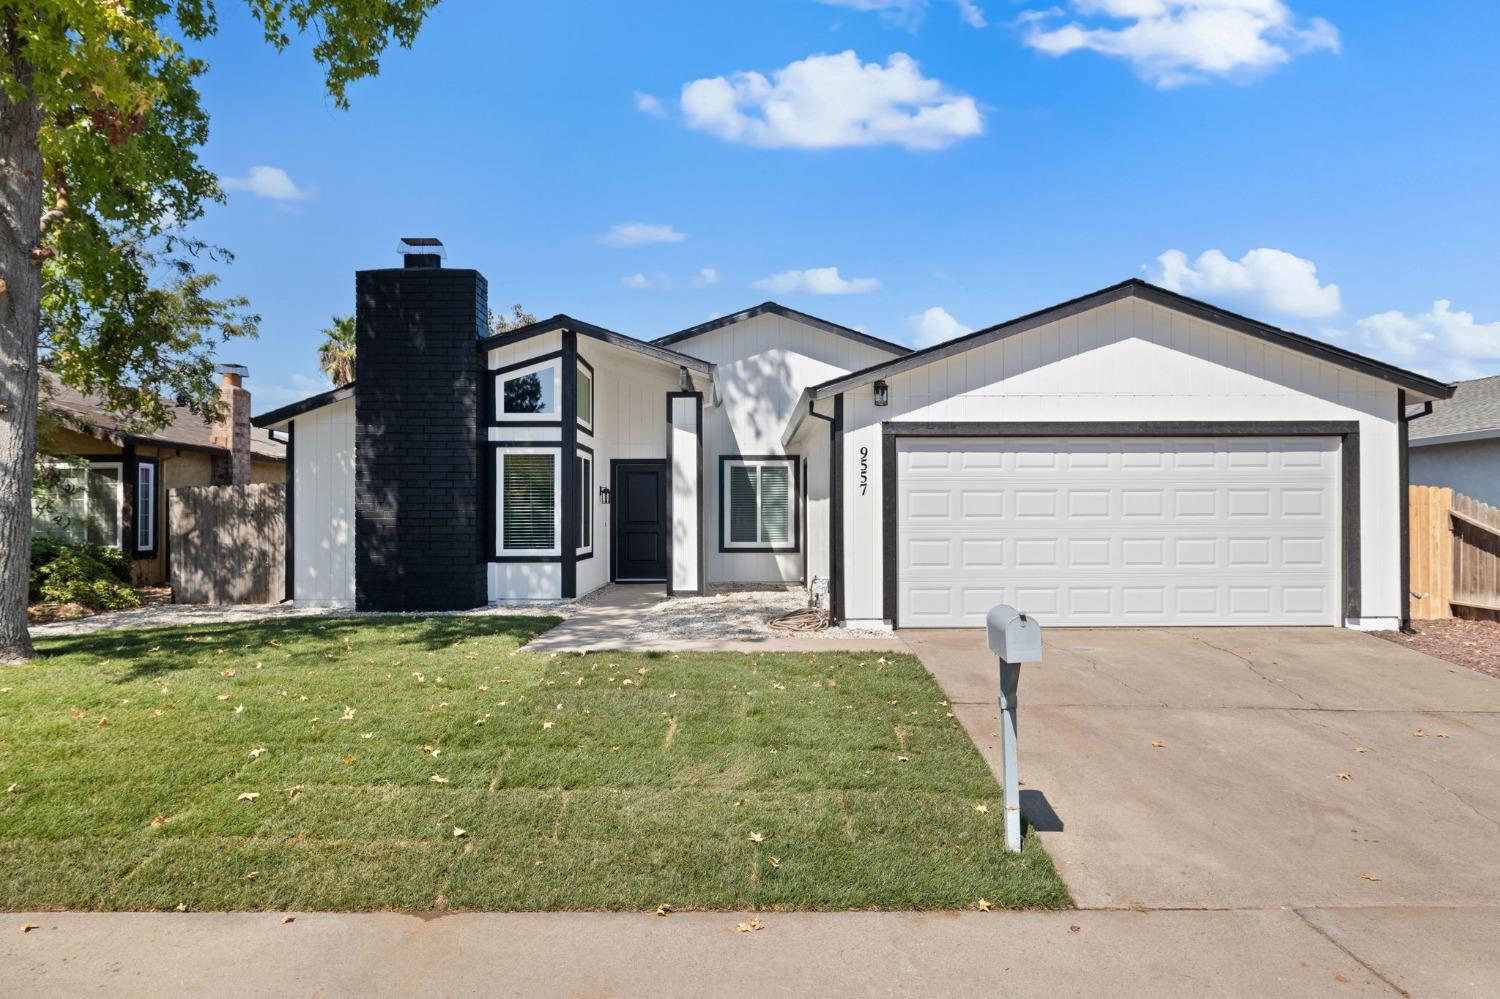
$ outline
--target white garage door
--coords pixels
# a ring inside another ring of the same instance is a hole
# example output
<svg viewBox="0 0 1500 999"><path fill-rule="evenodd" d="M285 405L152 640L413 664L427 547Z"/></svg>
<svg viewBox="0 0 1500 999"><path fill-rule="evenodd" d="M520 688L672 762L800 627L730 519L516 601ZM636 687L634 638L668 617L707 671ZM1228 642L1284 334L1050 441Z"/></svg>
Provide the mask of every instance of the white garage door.
<svg viewBox="0 0 1500 999"><path fill-rule="evenodd" d="M904 627L980 627L990 606L1005 602L1037 617L1044 626L1338 624L1340 559L1339 445L1336 438L1121 438L1027 439L906 439L898 441L899 624Z"/></svg>

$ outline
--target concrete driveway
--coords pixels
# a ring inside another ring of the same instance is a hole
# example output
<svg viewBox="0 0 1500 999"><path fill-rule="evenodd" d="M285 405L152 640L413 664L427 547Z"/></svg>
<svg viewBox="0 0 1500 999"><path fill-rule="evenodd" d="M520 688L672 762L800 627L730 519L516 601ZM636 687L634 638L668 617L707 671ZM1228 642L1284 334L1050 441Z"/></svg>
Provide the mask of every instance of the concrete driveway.
<svg viewBox="0 0 1500 999"><path fill-rule="evenodd" d="M1056 630L1046 634L1043 665L1023 668L1019 699L1023 804L1081 907L1209 908L1500 905L1500 682L1375 638L1340 629ZM996 760L996 667L979 631L907 631L902 636L945 688L958 714L993 766Z"/></svg>

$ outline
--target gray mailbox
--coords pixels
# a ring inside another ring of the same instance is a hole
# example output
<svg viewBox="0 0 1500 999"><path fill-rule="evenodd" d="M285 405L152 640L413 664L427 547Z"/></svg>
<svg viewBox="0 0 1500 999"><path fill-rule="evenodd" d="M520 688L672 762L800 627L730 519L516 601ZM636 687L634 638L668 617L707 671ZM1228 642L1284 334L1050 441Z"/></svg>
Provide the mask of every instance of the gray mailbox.
<svg viewBox="0 0 1500 999"><path fill-rule="evenodd" d="M992 607L987 617L988 647L999 659L999 704L1001 719L1002 753L1002 781L1004 796L1005 843L1009 851L1020 852L1022 844L1021 816L1019 805L1019 790L1016 711L1020 663L1042 661L1042 641L1040 624L1033 618L1004 604Z"/></svg>

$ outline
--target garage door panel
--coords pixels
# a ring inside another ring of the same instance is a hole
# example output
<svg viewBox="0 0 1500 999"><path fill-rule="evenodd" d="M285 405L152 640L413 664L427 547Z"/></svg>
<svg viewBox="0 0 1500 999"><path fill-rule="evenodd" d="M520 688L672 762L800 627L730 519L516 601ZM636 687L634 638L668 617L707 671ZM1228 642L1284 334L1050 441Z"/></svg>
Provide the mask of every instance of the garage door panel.
<svg viewBox="0 0 1500 999"><path fill-rule="evenodd" d="M928 440L902 441L898 445L899 621L905 627L979 626L994 603L1012 603L1052 625L1337 623L1339 560L1338 446L1334 438L1175 439Z"/></svg>

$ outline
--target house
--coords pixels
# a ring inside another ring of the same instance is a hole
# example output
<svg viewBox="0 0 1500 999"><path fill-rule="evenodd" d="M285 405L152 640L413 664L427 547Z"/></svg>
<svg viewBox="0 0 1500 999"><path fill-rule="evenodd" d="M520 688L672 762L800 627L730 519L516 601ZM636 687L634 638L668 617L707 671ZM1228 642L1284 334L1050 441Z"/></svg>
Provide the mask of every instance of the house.
<svg viewBox="0 0 1500 999"><path fill-rule="evenodd" d="M237 365L220 365L221 393L227 417L222 423L212 423L184 406L174 406L167 426L151 432L136 432L107 410L101 401L55 381L38 403L50 423L37 464L52 467L63 487L56 503L34 509L33 532L116 547L132 554L136 584L158 584L168 581L169 563L166 505L167 491L179 487L248 482L283 482L286 475L285 447L268 432L250 425L251 395L242 385L247 369Z"/></svg>
<svg viewBox="0 0 1500 999"><path fill-rule="evenodd" d="M357 381L255 419L290 436L290 599L309 605L412 611L576 597L610 581L662 581L678 595L726 582L804 582L827 601L833 619L861 626L978 626L990 605L1008 601L1053 625L1296 624L1391 628L1403 617L1407 406L1450 397L1449 385L1132 280L918 352L771 302L647 342L562 315L496 335L486 335L486 281L477 271L444 269L438 243L406 243L405 267L357 273Z"/></svg>
<svg viewBox="0 0 1500 999"><path fill-rule="evenodd" d="M1459 382L1451 399L1434 403L1431 414L1413 423L1411 434L1410 481L1415 484L1448 487L1489 505L1500 506L1500 375Z"/></svg>

